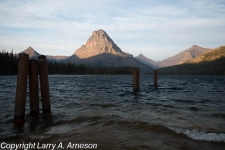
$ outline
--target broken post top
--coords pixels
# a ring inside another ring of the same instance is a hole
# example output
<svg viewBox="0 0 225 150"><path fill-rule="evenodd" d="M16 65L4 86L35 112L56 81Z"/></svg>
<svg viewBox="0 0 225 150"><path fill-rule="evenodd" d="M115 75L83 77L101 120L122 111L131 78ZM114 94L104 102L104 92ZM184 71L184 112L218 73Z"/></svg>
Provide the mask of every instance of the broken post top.
<svg viewBox="0 0 225 150"><path fill-rule="evenodd" d="M38 59L46 59L46 56L45 55L42 55L38 56Z"/></svg>
<svg viewBox="0 0 225 150"><path fill-rule="evenodd" d="M29 55L23 52L22 52L18 54L20 55L18 56L24 56L29 57Z"/></svg>
<svg viewBox="0 0 225 150"><path fill-rule="evenodd" d="M38 61L36 57L32 57L28 60L31 61Z"/></svg>

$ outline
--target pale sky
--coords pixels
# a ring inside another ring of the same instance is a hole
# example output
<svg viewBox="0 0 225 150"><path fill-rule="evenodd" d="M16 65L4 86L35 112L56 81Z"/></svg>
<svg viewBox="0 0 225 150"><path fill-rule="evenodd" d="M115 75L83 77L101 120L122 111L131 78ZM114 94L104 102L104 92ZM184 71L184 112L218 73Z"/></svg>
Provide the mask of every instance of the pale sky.
<svg viewBox="0 0 225 150"><path fill-rule="evenodd" d="M101 29L105 30L117 45L124 51L132 54L136 56L141 53L146 56L156 61L165 59L184 50L189 48L194 44L208 48L212 48L225 45L225 0L132 0L0 0L0 50L4 49L10 52L12 48L15 54L27 49L30 45L37 51L42 54L49 55L63 55L70 56L87 41L94 31Z"/></svg>

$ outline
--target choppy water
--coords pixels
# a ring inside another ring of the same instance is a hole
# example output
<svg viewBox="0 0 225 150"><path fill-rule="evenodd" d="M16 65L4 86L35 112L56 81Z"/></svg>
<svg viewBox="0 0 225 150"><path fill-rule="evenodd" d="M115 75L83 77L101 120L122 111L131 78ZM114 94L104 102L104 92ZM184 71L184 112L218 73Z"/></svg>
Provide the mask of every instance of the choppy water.
<svg viewBox="0 0 225 150"><path fill-rule="evenodd" d="M46 118L41 115L38 120L30 118L29 113L29 97L27 92L26 121L23 128L14 128L13 123L16 83L16 76L0 76L0 141L13 143L30 142L57 143L62 142L65 144L69 142L78 143L98 143L98 149L225 149L225 77L219 76L159 76L159 87L154 89L152 76L140 76L140 91L138 95L134 95L132 91L132 76L66 76L54 75L49 77L52 114L52 118Z"/></svg>

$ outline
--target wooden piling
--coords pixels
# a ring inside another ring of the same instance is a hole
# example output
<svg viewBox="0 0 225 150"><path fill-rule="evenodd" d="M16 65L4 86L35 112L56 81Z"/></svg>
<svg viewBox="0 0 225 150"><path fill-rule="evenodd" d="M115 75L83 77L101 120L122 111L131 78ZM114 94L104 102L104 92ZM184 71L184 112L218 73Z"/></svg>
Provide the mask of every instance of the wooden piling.
<svg viewBox="0 0 225 150"><path fill-rule="evenodd" d="M42 55L38 57L39 63L39 67L40 83L41 92L42 104L42 109L44 114L51 114L50 100L49 93L49 87L48 76L47 61L46 56Z"/></svg>
<svg viewBox="0 0 225 150"><path fill-rule="evenodd" d="M38 63L37 59L33 58L29 60L29 84L30 100L30 115L33 117L38 117L39 115L39 101L38 84Z"/></svg>
<svg viewBox="0 0 225 150"><path fill-rule="evenodd" d="M133 92L135 93L139 92L139 68L134 68L133 73Z"/></svg>
<svg viewBox="0 0 225 150"><path fill-rule="evenodd" d="M154 70L154 86L157 87L158 85L158 71L156 70Z"/></svg>
<svg viewBox="0 0 225 150"><path fill-rule="evenodd" d="M25 110L26 100L27 81L28 73L29 59L29 55L25 53L21 53L19 54L18 69L17 81L16 96L15 106L14 119L14 125L17 126L22 126L24 123Z"/></svg>

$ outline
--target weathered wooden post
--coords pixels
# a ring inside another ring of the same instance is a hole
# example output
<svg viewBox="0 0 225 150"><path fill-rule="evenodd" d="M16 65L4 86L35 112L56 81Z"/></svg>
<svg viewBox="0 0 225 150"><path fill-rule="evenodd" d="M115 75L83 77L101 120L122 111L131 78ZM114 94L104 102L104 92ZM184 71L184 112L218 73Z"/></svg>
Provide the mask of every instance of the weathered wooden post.
<svg viewBox="0 0 225 150"><path fill-rule="evenodd" d="M135 93L139 92L139 68L134 68L133 73L133 92Z"/></svg>
<svg viewBox="0 0 225 150"><path fill-rule="evenodd" d="M47 61L46 56L42 55L41 55L38 57L39 61L39 67L40 83L41 93L42 103L42 107L43 113L48 115L49 114L50 116L51 112L50 102L49 91L49 87L48 76Z"/></svg>
<svg viewBox="0 0 225 150"><path fill-rule="evenodd" d="M27 81L28 73L29 59L29 55L25 53L21 53L19 54L18 69L17 81L16 96L15 106L14 119L14 125L17 126L22 126L24 123L25 110L26 100Z"/></svg>
<svg viewBox="0 0 225 150"><path fill-rule="evenodd" d="M38 63L37 59L33 58L29 60L29 84L30 100L30 115L33 117L38 117L39 115L39 102L38 85Z"/></svg>
<svg viewBox="0 0 225 150"><path fill-rule="evenodd" d="M158 85L158 74L157 70L154 70L154 86L157 87Z"/></svg>

